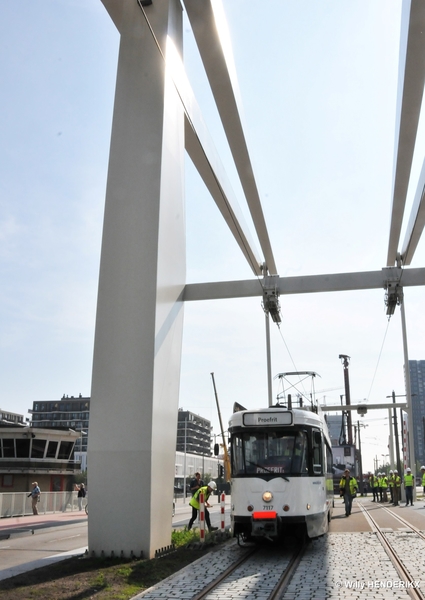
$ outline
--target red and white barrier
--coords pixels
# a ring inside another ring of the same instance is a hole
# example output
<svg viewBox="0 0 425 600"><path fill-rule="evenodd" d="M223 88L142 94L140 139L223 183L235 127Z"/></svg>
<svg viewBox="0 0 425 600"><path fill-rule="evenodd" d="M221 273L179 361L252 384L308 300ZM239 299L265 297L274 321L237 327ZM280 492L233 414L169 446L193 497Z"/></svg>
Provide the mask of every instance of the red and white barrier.
<svg viewBox="0 0 425 600"><path fill-rule="evenodd" d="M225 493L223 492L220 497L220 501L221 521L221 529L220 527L221 532L224 532L225 530Z"/></svg>
<svg viewBox="0 0 425 600"><path fill-rule="evenodd" d="M203 492L202 491L199 495L200 507L199 515L200 525L200 542L204 542L205 540L205 497Z"/></svg>

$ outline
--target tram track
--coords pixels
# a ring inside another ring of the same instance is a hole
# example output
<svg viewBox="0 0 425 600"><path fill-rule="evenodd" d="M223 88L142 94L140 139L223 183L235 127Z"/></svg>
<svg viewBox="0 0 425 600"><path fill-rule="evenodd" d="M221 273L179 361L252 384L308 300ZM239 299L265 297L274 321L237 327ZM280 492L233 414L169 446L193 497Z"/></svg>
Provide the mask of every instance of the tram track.
<svg viewBox="0 0 425 600"><path fill-rule="evenodd" d="M383 506L379 507L389 514L405 526L412 530L413 531L421 538L425 540L425 534L423 533L418 529L400 516L396 514L387 507Z"/></svg>
<svg viewBox="0 0 425 600"><path fill-rule="evenodd" d="M282 597L301 561L306 545L306 541L292 550L278 550L275 546L267 548L257 546L249 550L202 590L191 599L194 600L202 600L210 598L225 597L230 600L246 597L247 590L255 596L259 594L268 600L277 600Z"/></svg>
<svg viewBox="0 0 425 600"><path fill-rule="evenodd" d="M380 527L375 518L371 515L371 511L366 508L363 503L357 502L366 519L380 542L391 561L394 567L402 580L409 583L408 592L412 599L417 600L425 600L425 594L420 588L416 586L416 580L409 569L406 565L394 546L388 538L385 531ZM425 535L407 521L384 506L379 506L380 509L389 514L396 520L397 520L417 535L420 539L425 540Z"/></svg>

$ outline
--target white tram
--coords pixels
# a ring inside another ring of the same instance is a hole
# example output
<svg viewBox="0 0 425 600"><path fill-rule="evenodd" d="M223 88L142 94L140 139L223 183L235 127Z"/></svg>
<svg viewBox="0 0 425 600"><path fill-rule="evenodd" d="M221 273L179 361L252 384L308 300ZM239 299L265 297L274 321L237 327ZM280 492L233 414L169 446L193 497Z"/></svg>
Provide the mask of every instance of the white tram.
<svg viewBox="0 0 425 600"><path fill-rule="evenodd" d="M307 405L299 393L294 407L290 394L284 404L257 410L246 410L238 405L229 422L231 465L231 518L233 535L245 540L259 537L273 539L283 536L287 530L306 533L309 538L315 538L327 532L333 509L333 485L331 445L327 425L316 403L310 398ZM315 376L315 372L302 372L295 375ZM296 373L281 373L278 377L285 377Z"/></svg>

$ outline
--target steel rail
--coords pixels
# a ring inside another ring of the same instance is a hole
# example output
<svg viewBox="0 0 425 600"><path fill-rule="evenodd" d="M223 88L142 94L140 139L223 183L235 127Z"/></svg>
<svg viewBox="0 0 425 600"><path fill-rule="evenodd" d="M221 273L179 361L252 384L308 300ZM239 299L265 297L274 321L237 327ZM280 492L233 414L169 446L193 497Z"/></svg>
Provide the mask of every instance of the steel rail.
<svg viewBox="0 0 425 600"><path fill-rule="evenodd" d="M288 564L276 585L269 595L268 600L276 600L281 597L289 584L293 576L301 561L306 545L305 540L302 545L295 550ZM251 549L231 565L201 591L194 596L193 596L191 600L202 600L208 596L214 589L224 581L241 565L259 551L259 546Z"/></svg>
<svg viewBox="0 0 425 600"><path fill-rule="evenodd" d="M387 507L383 506L379 506L381 508L390 514L397 520L404 525L408 527L413 531L420 537L425 540L425 534L424 534L418 529L410 523L398 515L397 515Z"/></svg>
<svg viewBox="0 0 425 600"><path fill-rule="evenodd" d="M233 563L224 571L216 578L211 582L200 592L194 596L193 596L191 600L201 600L204 598L215 588L231 574L242 564L247 561L250 557L258 551L258 547L250 549L241 557Z"/></svg>
<svg viewBox="0 0 425 600"><path fill-rule="evenodd" d="M413 584L415 581L390 543L387 539L376 521L362 503L358 502L358 504L366 519L370 525L372 530L377 536L398 574L403 580ZM425 596L419 588L407 588L407 591L413 600L425 600ZM390 511L391 514L394 514Z"/></svg>
<svg viewBox="0 0 425 600"><path fill-rule="evenodd" d="M302 559L307 543L305 540L304 543L296 550L295 550L294 554L276 586L272 592L268 600L276 600L284 597L284 593L286 590Z"/></svg>

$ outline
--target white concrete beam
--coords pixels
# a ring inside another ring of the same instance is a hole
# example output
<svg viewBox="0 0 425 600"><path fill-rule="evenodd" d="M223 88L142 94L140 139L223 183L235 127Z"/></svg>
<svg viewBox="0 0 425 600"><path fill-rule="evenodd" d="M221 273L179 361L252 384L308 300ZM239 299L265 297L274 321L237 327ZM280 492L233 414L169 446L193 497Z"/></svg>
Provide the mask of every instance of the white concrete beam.
<svg viewBox="0 0 425 600"><path fill-rule="evenodd" d="M210 0L183 0L195 37L211 88L228 141L251 214L260 244L265 257L267 267L270 274L277 274L277 269L271 246L255 178L243 130L237 99L238 94L236 90L237 83L234 75L230 75L228 64L229 57L227 56L220 39L223 23L217 21L215 12L216 8Z"/></svg>
<svg viewBox="0 0 425 600"><path fill-rule="evenodd" d="M314 293L372 289L384 289L392 269L385 268L380 271L343 273L293 277L276 277L274 282L279 295ZM262 296L263 288L260 279L218 282L192 284L186 284L183 299L189 301L236 298ZM416 269L401 269L400 285L404 287L425 285L425 267Z"/></svg>
<svg viewBox="0 0 425 600"><path fill-rule="evenodd" d="M120 31L121 35L106 196L95 335L88 456L90 483L89 552L95 554L137 556L153 557L156 550L170 544L171 536L173 490L183 318L182 294L185 282L185 216L183 186L184 160L184 115L181 103L158 46L137 2L132 0L104 4L115 10L119 5ZM150 22L154 24L156 36L167 53L167 35L178 49L182 49L182 15L179 0L163 0L148 7Z"/></svg>
<svg viewBox="0 0 425 600"><path fill-rule="evenodd" d="M393 193L389 241L387 259L387 266L395 265L403 219L418 125L422 101L425 78L425 3L421 0L403 0L402 5L399 80L395 148Z"/></svg>
<svg viewBox="0 0 425 600"><path fill-rule="evenodd" d="M231 232L255 275L261 275L265 259L260 256L233 191L211 136L206 126L192 89L184 71L183 61L173 53L169 53L166 59L164 42L161 37L156 35L155 24L150 22L152 7L140 8L144 15L166 63L170 65L171 75L185 112L185 145L187 152L199 173L222 215ZM122 12L123 4L112 0L102 0L119 31L121 30Z"/></svg>
<svg viewBox="0 0 425 600"><path fill-rule="evenodd" d="M410 265L422 234L425 224L425 159L424 159L418 182L413 205L403 244L401 255L403 265Z"/></svg>

